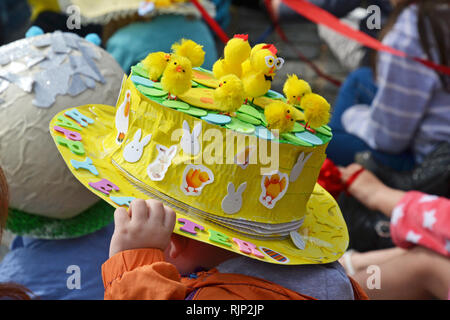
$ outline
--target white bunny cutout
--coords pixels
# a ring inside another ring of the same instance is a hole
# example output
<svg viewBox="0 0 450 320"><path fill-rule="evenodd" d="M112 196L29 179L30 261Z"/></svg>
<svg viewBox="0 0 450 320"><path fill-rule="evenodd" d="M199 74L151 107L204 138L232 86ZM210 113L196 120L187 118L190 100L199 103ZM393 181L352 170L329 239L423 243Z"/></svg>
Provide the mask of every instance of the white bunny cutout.
<svg viewBox="0 0 450 320"><path fill-rule="evenodd" d="M147 168L147 173L149 177L152 181L159 181L163 180L166 173L168 169L171 164L172 160L175 156L177 151L177 147L178 146L174 145L169 148L162 145L155 145L158 151L158 155L155 161L150 164Z"/></svg>
<svg viewBox="0 0 450 320"><path fill-rule="evenodd" d="M221 206L223 211L228 214L234 214L241 210L242 204L242 194L246 188L247 182L242 183L235 192L235 187L233 183L231 182L230 181L227 187L227 195L223 198Z"/></svg>
<svg viewBox="0 0 450 320"><path fill-rule="evenodd" d="M138 129L135 134L132 141L125 146L123 153L123 157L125 161L132 163L139 161L142 156L144 147L150 142L152 135L150 134L146 136L140 142L140 140L142 133L141 129Z"/></svg>
<svg viewBox="0 0 450 320"><path fill-rule="evenodd" d="M184 152L185 153L191 155L197 155L200 151L200 149L199 136L202 130L202 125L200 121L193 129L191 134L189 125L185 119L183 122L183 134L180 141L181 146Z"/></svg>
<svg viewBox="0 0 450 320"><path fill-rule="evenodd" d="M299 156L296 163L292 169L289 177L290 182L295 182L298 178L303 170L303 168L305 164L313 154L312 152L310 153L305 157L304 153L302 152Z"/></svg>

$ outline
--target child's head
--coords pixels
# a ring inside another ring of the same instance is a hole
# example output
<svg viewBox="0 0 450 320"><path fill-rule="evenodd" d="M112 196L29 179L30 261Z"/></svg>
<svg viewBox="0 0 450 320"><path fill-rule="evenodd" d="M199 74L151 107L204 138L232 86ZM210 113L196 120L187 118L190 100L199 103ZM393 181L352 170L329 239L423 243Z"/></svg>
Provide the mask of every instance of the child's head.
<svg viewBox="0 0 450 320"><path fill-rule="evenodd" d="M194 272L196 269L201 268L210 269L229 259L239 256L237 254L203 242L192 239L173 233L171 237L170 243L164 253L166 260L176 266L180 274L188 274Z"/></svg>

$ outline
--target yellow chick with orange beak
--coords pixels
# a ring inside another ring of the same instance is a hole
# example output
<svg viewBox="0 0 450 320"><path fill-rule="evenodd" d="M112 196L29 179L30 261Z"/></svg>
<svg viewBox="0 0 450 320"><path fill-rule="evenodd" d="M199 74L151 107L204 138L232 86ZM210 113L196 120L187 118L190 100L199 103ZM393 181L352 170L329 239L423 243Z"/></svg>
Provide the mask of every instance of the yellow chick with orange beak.
<svg viewBox="0 0 450 320"><path fill-rule="evenodd" d="M191 63L189 59L182 56L172 55L170 61L165 69L161 79L161 84L163 89L169 93L168 99L176 100L176 96L182 95L190 89L192 84L191 82L192 78L192 67Z"/></svg>
<svg viewBox="0 0 450 320"><path fill-rule="evenodd" d="M264 114L268 124L267 127L270 130L274 131L275 135L277 129L279 134L292 131L295 121L303 119L303 115L301 111L298 110L294 107L286 103L279 100L275 100L266 106L264 110Z"/></svg>
<svg viewBox="0 0 450 320"><path fill-rule="evenodd" d="M219 87L215 89L213 94L214 98L214 109L226 113L232 113L239 109L244 102L245 96L242 82L236 75L232 74L228 74L220 78L220 82Z"/></svg>
<svg viewBox="0 0 450 320"><path fill-rule="evenodd" d="M304 96L313 92L309 84L304 80L300 79L294 74L291 75L288 75L283 87L283 91L287 99L287 102L292 105L299 106L301 105L301 101Z"/></svg>

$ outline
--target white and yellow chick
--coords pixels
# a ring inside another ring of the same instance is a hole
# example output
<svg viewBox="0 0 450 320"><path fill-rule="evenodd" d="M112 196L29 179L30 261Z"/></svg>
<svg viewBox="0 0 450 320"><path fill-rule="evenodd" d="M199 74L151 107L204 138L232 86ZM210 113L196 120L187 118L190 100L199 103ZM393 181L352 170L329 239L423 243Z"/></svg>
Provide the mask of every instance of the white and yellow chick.
<svg viewBox="0 0 450 320"><path fill-rule="evenodd" d="M173 94L175 97L183 94L188 91L191 87L192 75L192 66L191 61L187 58L182 56L178 56L173 54L165 69L161 79L161 84L163 89L169 93L168 99L173 99Z"/></svg>
<svg viewBox="0 0 450 320"><path fill-rule="evenodd" d="M227 42L224 48L224 58L218 60L214 63L212 71L216 79L219 79L228 74L233 74L240 78L242 74L242 63L250 57L251 47L248 42L248 35L238 34L231 39Z"/></svg>
<svg viewBox="0 0 450 320"><path fill-rule="evenodd" d="M245 97L242 81L234 74L229 74L220 78L219 88L218 86L214 91L214 104L215 109L224 113L232 114L240 108L244 101Z"/></svg>
<svg viewBox="0 0 450 320"><path fill-rule="evenodd" d="M277 70L281 68L284 62L283 58L278 58L276 54L278 50L272 45L264 45L251 56L249 69L243 74L242 79L246 96L254 99L255 98L262 96L268 92L271 87L271 85Z"/></svg>

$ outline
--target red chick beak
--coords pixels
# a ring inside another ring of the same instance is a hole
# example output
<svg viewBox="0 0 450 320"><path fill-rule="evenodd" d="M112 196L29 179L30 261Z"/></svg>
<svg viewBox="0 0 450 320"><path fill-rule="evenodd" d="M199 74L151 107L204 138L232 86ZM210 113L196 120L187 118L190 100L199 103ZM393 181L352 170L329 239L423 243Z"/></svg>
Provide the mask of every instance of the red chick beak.
<svg viewBox="0 0 450 320"><path fill-rule="evenodd" d="M181 72L182 71L182 67L179 65L178 65L175 70L178 72Z"/></svg>
<svg viewBox="0 0 450 320"><path fill-rule="evenodd" d="M224 85L221 83L220 82L219 87L222 87Z"/></svg>
<svg viewBox="0 0 450 320"><path fill-rule="evenodd" d="M286 119L291 119L291 115L287 114L286 117Z"/></svg>

